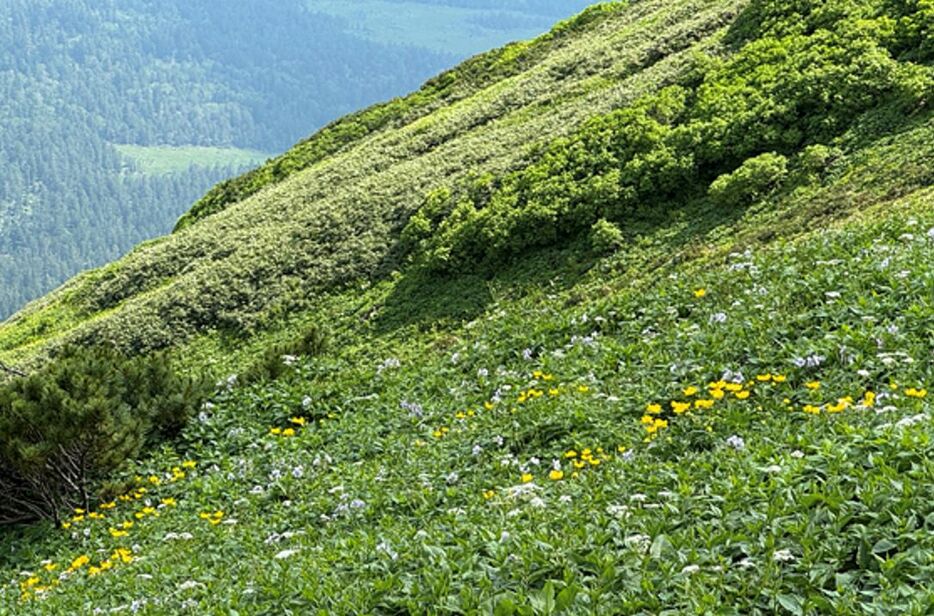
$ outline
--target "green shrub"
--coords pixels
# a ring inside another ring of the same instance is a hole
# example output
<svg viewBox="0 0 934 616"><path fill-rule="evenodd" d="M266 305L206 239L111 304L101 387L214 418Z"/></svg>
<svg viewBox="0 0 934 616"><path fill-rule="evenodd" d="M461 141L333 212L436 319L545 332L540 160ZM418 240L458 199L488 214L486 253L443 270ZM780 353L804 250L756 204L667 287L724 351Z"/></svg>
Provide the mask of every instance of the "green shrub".
<svg viewBox="0 0 934 616"><path fill-rule="evenodd" d="M599 219L591 228L590 238L592 247L596 252L604 254L614 252L622 246L624 242L624 237L620 228L616 225L604 219Z"/></svg>
<svg viewBox="0 0 934 616"><path fill-rule="evenodd" d="M66 350L40 371L9 383L0 389L0 525L22 523L39 519L58 519L59 513L70 507L90 508L93 487L147 447L177 434L210 391L207 380L179 377L162 355L129 360L109 350L72 348Z"/></svg>
<svg viewBox="0 0 934 616"><path fill-rule="evenodd" d="M731 173L721 175L710 185L709 195L714 202L720 205L730 207L738 207L748 205L762 198L778 185L787 176L787 160L784 156L773 153L767 153L746 160L740 167Z"/></svg>
<svg viewBox="0 0 934 616"><path fill-rule="evenodd" d="M267 348L261 357L241 375L240 380L245 383L250 383L277 379L288 371L295 358L302 356L314 357L323 353L327 347L327 336L325 330L320 326L315 324L306 328L300 337L287 342L273 345Z"/></svg>

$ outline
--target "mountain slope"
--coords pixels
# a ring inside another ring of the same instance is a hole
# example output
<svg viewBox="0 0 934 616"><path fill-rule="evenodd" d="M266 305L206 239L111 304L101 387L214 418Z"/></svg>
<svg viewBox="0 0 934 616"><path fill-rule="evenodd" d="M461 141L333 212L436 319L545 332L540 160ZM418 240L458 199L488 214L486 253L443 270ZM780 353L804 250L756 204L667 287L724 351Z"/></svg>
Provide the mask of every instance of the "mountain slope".
<svg viewBox="0 0 934 616"><path fill-rule="evenodd" d="M214 400L180 438L125 471L131 490L92 520L79 512L65 530L42 525L0 535L0 615L133 610L145 613L722 613L726 614L927 613L931 604L931 466L934 321L934 119L930 113L933 10L926 3L686 2L607 4L557 27L549 37L493 52L435 80L418 93L334 125L260 170L216 189L178 230L38 301L0 328L1 360L32 366L65 341L110 342L135 353L168 347L178 358L224 377ZM327 344L295 344L313 333Z"/></svg>
<svg viewBox="0 0 934 616"><path fill-rule="evenodd" d="M146 245L114 265L80 277L13 318L3 329L3 338L19 345L33 345L37 338L99 339L128 338L116 341L125 348L149 349L176 343L209 328L250 332L276 304L284 304L360 278L375 277L396 267L391 250L402 224L422 204L426 191L453 184L481 170L497 174L522 165L536 144L567 133L601 109L608 111L690 70L691 48L713 44L708 36L724 30L727 16L736 12L731 5L679 5L668 7L645 3L626 11L614 6L588 14L570 37L550 36L529 48L517 44L476 63L480 77L472 78L468 63L463 86L456 76L447 87L454 104L416 95L413 113L392 113L398 126L382 121L384 128L357 138L303 172L290 175L289 159L305 155L301 145L268 174L286 177L220 215ZM488 83L480 69L491 62L506 78ZM653 53L668 46L673 52L644 67Z"/></svg>
<svg viewBox="0 0 934 616"><path fill-rule="evenodd" d="M554 21L544 15L567 16L587 4L545 0L535 11L514 6L513 16L533 19L508 26L489 22L469 32L466 24L501 14L477 2L432 17L432 5L386 3L401 15L406 7L417 12L376 42L360 29L366 15L326 14L321 3L302 0L242 3L228 6L213 2L88 2L84 0L9 1L0 6L0 281L0 319L79 272L114 260L141 241L166 233L181 213L213 184L249 168L342 114L410 90L443 67L486 48L473 34L497 43L542 32ZM419 45L417 35L429 19L444 28L448 47Z"/></svg>

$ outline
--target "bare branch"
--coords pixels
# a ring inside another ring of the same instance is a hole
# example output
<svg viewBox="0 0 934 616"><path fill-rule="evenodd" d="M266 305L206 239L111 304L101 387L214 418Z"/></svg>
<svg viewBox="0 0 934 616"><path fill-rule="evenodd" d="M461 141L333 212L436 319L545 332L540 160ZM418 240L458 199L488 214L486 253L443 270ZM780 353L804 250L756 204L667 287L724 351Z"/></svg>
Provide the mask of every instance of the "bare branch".
<svg viewBox="0 0 934 616"><path fill-rule="evenodd" d="M1 361L0 362L0 371L5 372L12 375L20 377L26 377L27 374L13 367L8 366Z"/></svg>

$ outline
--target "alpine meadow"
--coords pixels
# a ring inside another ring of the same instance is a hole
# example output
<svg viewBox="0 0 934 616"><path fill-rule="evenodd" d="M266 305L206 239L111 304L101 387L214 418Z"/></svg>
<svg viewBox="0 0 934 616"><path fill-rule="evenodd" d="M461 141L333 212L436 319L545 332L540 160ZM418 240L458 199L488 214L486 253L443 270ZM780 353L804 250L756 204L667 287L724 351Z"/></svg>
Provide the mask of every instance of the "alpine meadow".
<svg viewBox="0 0 934 616"><path fill-rule="evenodd" d="M142 243L119 260L77 276L7 319L0 332L0 616L52 614L493 614L736 614L932 614L934 604L934 0L629 0L592 5L538 37L482 53L427 81L419 90L344 116L256 168L214 186L179 219L172 234ZM440 13L480 5L523 24L535 2L422 2ZM366 35L374 45L393 34L379 19L412 3L373 0ZM327 1L321 9L338 18L350 5Z"/></svg>

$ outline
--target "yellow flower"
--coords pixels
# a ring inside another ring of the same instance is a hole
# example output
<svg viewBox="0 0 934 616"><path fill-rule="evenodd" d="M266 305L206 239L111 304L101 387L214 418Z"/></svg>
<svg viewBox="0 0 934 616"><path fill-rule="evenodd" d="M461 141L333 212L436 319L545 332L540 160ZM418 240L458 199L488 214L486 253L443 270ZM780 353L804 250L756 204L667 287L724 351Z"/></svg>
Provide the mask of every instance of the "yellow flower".
<svg viewBox="0 0 934 616"><path fill-rule="evenodd" d="M543 372L539 370L535 370L532 374L534 379L541 379L544 374Z"/></svg>
<svg viewBox="0 0 934 616"><path fill-rule="evenodd" d="M90 559L86 555L82 555L75 559L71 564L70 568L74 571L80 569L89 563Z"/></svg>
<svg viewBox="0 0 934 616"><path fill-rule="evenodd" d="M459 420L461 420L466 419L467 415L462 411L460 411L455 414L455 418Z"/></svg>
<svg viewBox="0 0 934 616"><path fill-rule="evenodd" d="M683 389L683 394L688 397L693 396L698 393L698 388L693 386L690 386Z"/></svg>
<svg viewBox="0 0 934 616"><path fill-rule="evenodd" d="M821 407L808 404L802 408L803 412L810 414L818 415L821 411Z"/></svg>
<svg viewBox="0 0 934 616"><path fill-rule="evenodd" d="M130 550L123 548L118 548L111 557L111 560L118 560L125 564L129 564L133 560L132 553Z"/></svg>
<svg viewBox="0 0 934 616"><path fill-rule="evenodd" d="M102 519L106 516L98 512L92 512L88 514L88 519L98 520Z"/></svg>
<svg viewBox="0 0 934 616"><path fill-rule="evenodd" d="M709 409L713 407L716 402L712 399L699 399L694 402L695 407L699 409Z"/></svg>
<svg viewBox="0 0 934 616"><path fill-rule="evenodd" d="M739 383L727 383L723 386L725 390L731 392L737 392L742 390L743 386Z"/></svg>
<svg viewBox="0 0 934 616"><path fill-rule="evenodd" d="M837 403L832 405L827 405L826 408L827 412L832 413L839 413L843 411L851 405L852 398L847 397L838 399Z"/></svg>
<svg viewBox="0 0 934 616"><path fill-rule="evenodd" d="M596 458L593 458L589 460L589 463L593 466L597 466L601 464L601 460Z"/></svg>
<svg viewBox="0 0 934 616"><path fill-rule="evenodd" d="M590 389L587 385L578 385L577 391L580 393L587 393L591 390Z"/></svg>
<svg viewBox="0 0 934 616"><path fill-rule="evenodd" d="M559 389L555 388L550 388L548 391L549 396L555 397L559 395Z"/></svg>
<svg viewBox="0 0 934 616"><path fill-rule="evenodd" d="M484 406L485 410L489 411L493 410L494 406L495 406L493 402L488 401L484 403Z"/></svg>
<svg viewBox="0 0 934 616"><path fill-rule="evenodd" d="M710 391L710 393L711 397L717 400L718 400L722 399L725 395L724 391L721 389L714 389Z"/></svg>
<svg viewBox="0 0 934 616"><path fill-rule="evenodd" d="M721 381L712 382L708 384L708 389L713 390L717 390L726 388L727 383L723 380L719 380Z"/></svg>
<svg viewBox="0 0 934 616"><path fill-rule="evenodd" d="M100 509L107 510L108 510L112 509L116 507L116 503L112 501L111 502L102 504L100 505Z"/></svg>
<svg viewBox="0 0 934 616"><path fill-rule="evenodd" d="M529 473L524 473L521 475L521 479L522 483L528 483L532 482L533 478L533 475Z"/></svg>
<svg viewBox="0 0 934 616"><path fill-rule="evenodd" d="M816 381L806 382L805 387L811 390L816 390L820 388L821 384L820 382L815 380Z"/></svg>
<svg viewBox="0 0 934 616"><path fill-rule="evenodd" d="M196 468L197 464L197 462L189 460L190 461L184 461L181 466L187 469L192 469Z"/></svg>
<svg viewBox="0 0 934 616"><path fill-rule="evenodd" d="M293 428L287 428L283 430L282 431L282 436L285 437L291 437L295 436L296 432Z"/></svg>
<svg viewBox="0 0 934 616"><path fill-rule="evenodd" d="M620 445L617 447L617 451L620 453L625 453L627 450L626 446Z"/></svg>
<svg viewBox="0 0 934 616"><path fill-rule="evenodd" d="M705 288L699 288L693 291L693 293L694 297L699 299L705 297L707 292Z"/></svg>
<svg viewBox="0 0 934 616"><path fill-rule="evenodd" d="M655 419L650 415L643 415L641 419L640 420L641 423L645 425L650 425L654 424Z"/></svg>
<svg viewBox="0 0 934 616"><path fill-rule="evenodd" d="M927 390L922 388L921 389L911 388L907 388L904 392L906 396L921 399L927 396Z"/></svg>
<svg viewBox="0 0 934 616"><path fill-rule="evenodd" d="M552 381L554 379L553 375L549 374L543 374L541 378L543 379L541 380L548 382L548 381Z"/></svg>
<svg viewBox="0 0 934 616"><path fill-rule="evenodd" d="M304 417L292 417L290 420L291 423L298 426L305 426L307 422L306 418Z"/></svg>
<svg viewBox="0 0 934 616"><path fill-rule="evenodd" d="M662 412L662 408L660 404L651 403L646 406L647 413L652 414L658 414Z"/></svg>
<svg viewBox="0 0 934 616"><path fill-rule="evenodd" d="M565 458L574 458L578 455L576 451L574 450L568 450L564 455Z"/></svg>
<svg viewBox="0 0 934 616"><path fill-rule="evenodd" d="M579 469L585 467L588 463L582 460L574 460L572 463L575 468Z"/></svg>
<svg viewBox="0 0 934 616"><path fill-rule="evenodd" d="M161 504L167 507L174 507L178 504L175 498L168 497L170 498L165 498L161 500Z"/></svg>
<svg viewBox="0 0 934 616"><path fill-rule="evenodd" d="M157 486L161 484L161 479L157 476L153 475L148 478L149 483L150 483Z"/></svg>
<svg viewBox="0 0 934 616"><path fill-rule="evenodd" d="M874 406L876 394L871 391L866 391L861 404L865 407L872 407Z"/></svg>
<svg viewBox="0 0 934 616"><path fill-rule="evenodd" d="M746 390L736 391L735 396L736 398L742 400L748 399L750 395L750 391Z"/></svg>
<svg viewBox="0 0 934 616"><path fill-rule="evenodd" d="M119 538L126 537L129 533L124 530L120 530L116 528L110 528L109 531L110 535L114 538Z"/></svg>
<svg viewBox="0 0 934 616"><path fill-rule="evenodd" d="M63 522L62 525L62 529L68 530L72 525L72 523L70 522Z"/></svg>
<svg viewBox="0 0 934 616"><path fill-rule="evenodd" d="M760 382L768 382L772 380L772 375L767 373L768 374L760 374L756 376L756 380Z"/></svg>
<svg viewBox="0 0 934 616"><path fill-rule="evenodd" d="M564 478L564 473L562 470L554 469L549 472L549 478L553 481L558 481Z"/></svg>
<svg viewBox="0 0 934 616"><path fill-rule="evenodd" d="M277 436L282 434L282 429L277 427L274 427L270 429L270 433L271 435L275 435Z"/></svg>
<svg viewBox="0 0 934 616"><path fill-rule="evenodd" d="M782 383L786 381L787 379L786 375L782 375L778 374L780 375L772 375L772 381L778 383Z"/></svg>
<svg viewBox="0 0 934 616"><path fill-rule="evenodd" d="M489 500L493 498L495 495L495 491L491 489L483 492L483 497L485 500Z"/></svg>
<svg viewBox="0 0 934 616"><path fill-rule="evenodd" d="M684 413L690 409L691 405L689 402L682 402L672 401L671 406L674 412L679 415Z"/></svg>

